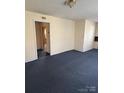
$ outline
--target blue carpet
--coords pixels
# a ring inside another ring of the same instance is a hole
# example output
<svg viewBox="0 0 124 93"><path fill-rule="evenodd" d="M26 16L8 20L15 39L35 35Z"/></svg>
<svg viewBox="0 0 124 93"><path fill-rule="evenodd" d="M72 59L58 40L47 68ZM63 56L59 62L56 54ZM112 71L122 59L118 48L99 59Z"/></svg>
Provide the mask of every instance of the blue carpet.
<svg viewBox="0 0 124 93"><path fill-rule="evenodd" d="M24 93L98 93L98 50L96 49L94 49L87 52L81 53L83 52L74 51L76 50L69 51L52 56L45 57L41 59L27 63L26 62L25 69L25 90L26 92Z"/></svg>

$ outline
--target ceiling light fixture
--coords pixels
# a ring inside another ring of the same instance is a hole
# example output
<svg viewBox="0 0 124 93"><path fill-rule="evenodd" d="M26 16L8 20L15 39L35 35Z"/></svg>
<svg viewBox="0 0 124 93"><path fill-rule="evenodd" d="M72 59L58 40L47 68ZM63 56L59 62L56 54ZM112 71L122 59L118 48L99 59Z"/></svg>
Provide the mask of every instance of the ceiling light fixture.
<svg viewBox="0 0 124 93"><path fill-rule="evenodd" d="M64 3L64 4L69 6L71 8L76 4L76 0L66 0Z"/></svg>

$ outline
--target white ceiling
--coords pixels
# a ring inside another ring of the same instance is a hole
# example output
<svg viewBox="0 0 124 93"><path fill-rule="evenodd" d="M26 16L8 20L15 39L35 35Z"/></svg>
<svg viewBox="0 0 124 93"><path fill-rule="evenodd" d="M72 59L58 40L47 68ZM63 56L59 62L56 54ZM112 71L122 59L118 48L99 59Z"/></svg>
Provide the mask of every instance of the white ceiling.
<svg viewBox="0 0 124 93"><path fill-rule="evenodd" d="M26 9L27 10L35 12L42 13L54 16L65 18L74 20L81 19L87 19L95 21L97 21L98 17L98 0L77 0L77 1L76 5L72 8L68 7L70 6L65 6L64 3L65 0L25 0L26 6L25 5Z"/></svg>

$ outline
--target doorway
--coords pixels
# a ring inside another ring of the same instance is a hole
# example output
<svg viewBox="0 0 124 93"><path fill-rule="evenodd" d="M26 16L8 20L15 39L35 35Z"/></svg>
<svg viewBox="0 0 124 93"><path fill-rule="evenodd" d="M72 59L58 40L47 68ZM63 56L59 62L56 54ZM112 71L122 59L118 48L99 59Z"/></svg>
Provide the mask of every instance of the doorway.
<svg viewBox="0 0 124 93"><path fill-rule="evenodd" d="M50 54L50 24L48 23L35 21L35 26L36 36L37 46L37 50L38 58L45 57L45 56L49 56Z"/></svg>

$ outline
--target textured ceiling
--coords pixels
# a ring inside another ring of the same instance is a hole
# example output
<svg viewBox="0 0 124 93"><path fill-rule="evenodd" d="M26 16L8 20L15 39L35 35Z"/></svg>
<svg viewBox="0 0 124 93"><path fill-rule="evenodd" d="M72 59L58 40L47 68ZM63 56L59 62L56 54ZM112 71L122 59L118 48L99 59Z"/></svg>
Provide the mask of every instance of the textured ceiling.
<svg viewBox="0 0 124 93"><path fill-rule="evenodd" d="M64 3L65 0L25 0L26 5L25 6L26 10L32 11L35 12L42 13L58 17L60 17L74 20L83 19L87 19L95 21L97 21L98 17L98 0L77 0L77 1L76 5L72 8L68 7L70 6L65 6Z"/></svg>

